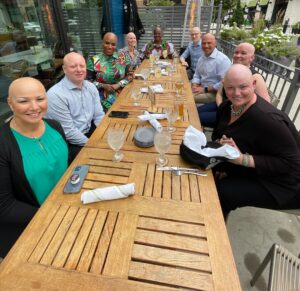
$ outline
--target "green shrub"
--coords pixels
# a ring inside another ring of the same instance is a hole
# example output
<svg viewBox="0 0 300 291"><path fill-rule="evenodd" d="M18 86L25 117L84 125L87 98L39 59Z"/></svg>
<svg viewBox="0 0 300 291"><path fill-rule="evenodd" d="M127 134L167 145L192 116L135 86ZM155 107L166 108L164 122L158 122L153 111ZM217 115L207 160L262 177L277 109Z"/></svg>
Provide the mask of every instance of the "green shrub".
<svg viewBox="0 0 300 291"><path fill-rule="evenodd" d="M175 3L173 1L169 0L152 0L149 2L149 6L173 6Z"/></svg>

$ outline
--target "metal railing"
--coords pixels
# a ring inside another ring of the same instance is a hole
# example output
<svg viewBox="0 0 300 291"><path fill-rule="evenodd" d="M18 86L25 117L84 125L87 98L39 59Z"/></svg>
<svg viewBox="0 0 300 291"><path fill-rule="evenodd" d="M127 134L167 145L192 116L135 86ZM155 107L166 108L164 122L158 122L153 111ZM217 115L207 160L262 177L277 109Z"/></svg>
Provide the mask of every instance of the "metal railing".
<svg viewBox="0 0 300 291"><path fill-rule="evenodd" d="M259 55L256 55L254 62L252 63L254 67L264 78L268 87L270 95L274 105L286 113L294 123L299 130L300 128L300 89L300 69L298 68L293 69ZM218 42L219 49L225 53L231 60L232 58L233 52L236 45L233 43L223 40L219 39Z"/></svg>

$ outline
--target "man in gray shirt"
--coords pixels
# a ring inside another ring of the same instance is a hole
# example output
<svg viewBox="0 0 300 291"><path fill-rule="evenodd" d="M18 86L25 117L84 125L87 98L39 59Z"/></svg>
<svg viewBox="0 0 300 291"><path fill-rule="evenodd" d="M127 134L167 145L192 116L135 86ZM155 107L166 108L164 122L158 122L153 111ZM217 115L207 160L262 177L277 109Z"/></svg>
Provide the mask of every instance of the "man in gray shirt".
<svg viewBox="0 0 300 291"><path fill-rule="evenodd" d="M61 81L48 90L47 94L48 98L48 109L46 117L59 121L63 127L69 146L70 161L72 161L80 150L86 143L89 137L101 121L105 114L101 105L98 91L94 85L85 79L86 77L86 64L85 60L79 53L71 52L64 57L63 68L65 76Z"/></svg>

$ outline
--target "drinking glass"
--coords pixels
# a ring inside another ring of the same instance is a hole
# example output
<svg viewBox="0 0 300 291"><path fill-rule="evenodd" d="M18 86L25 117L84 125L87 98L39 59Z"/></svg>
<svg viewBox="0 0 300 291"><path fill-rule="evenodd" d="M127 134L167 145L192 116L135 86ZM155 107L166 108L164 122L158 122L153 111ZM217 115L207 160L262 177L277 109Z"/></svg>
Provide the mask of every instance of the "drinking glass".
<svg viewBox="0 0 300 291"><path fill-rule="evenodd" d="M113 157L113 161L117 162L121 161L124 155L123 154L120 150L124 143L125 137L125 135L122 129L120 128L110 128L108 131L107 140L109 147L115 151L115 153Z"/></svg>
<svg viewBox="0 0 300 291"><path fill-rule="evenodd" d="M169 124L168 125L168 131L171 132L175 132L176 130L176 129L173 125L173 123L177 120L178 116L178 106L177 106L173 105L175 106L169 107L166 110L167 119Z"/></svg>
<svg viewBox="0 0 300 291"><path fill-rule="evenodd" d="M155 103L156 100L155 99L156 95L155 97L155 92L150 88L152 87L148 87L148 97L151 103L151 111L154 112L155 112L155 108L154 108L156 104L155 105L156 101Z"/></svg>
<svg viewBox="0 0 300 291"><path fill-rule="evenodd" d="M166 59L168 56L168 51L167 50L163 50L162 54L164 59Z"/></svg>
<svg viewBox="0 0 300 291"><path fill-rule="evenodd" d="M154 144L156 149L159 154L159 155L156 159L156 161L157 165L162 166L166 165L168 163L168 159L165 156L165 155L168 151L170 148L172 139L171 136L170 132L169 132L165 129L160 132L157 132L154 137Z"/></svg>
<svg viewBox="0 0 300 291"><path fill-rule="evenodd" d="M159 79L161 76L161 68L157 65L155 68L154 74L155 72L155 78Z"/></svg>
<svg viewBox="0 0 300 291"><path fill-rule="evenodd" d="M155 58L154 54L150 54L149 58L150 62L150 66L151 70L153 67L154 61L155 63Z"/></svg>
<svg viewBox="0 0 300 291"><path fill-rule="evenodd" d="M178 96L182 94L182 91L184 84L182 80L179 80L175 82L176 93L176 97L180 97Z"/></svg>
<svg viewBox="0 0 300 291"><path fill-rule="evenodd" d="M131 95L132 100L133 98L133 105L136 106L140 106L140 100L142 96L140 87L139 86L135 86L137 87L132 88Z"/></svg>
<svg viewBox="0 0 300 291"><path fill-rule="evenodd" d="M141 73L144 77L144 81L143 85L146 86L147 86L147 81L149 77L150 73L149 69L143 69L142 68Z"/></svg>

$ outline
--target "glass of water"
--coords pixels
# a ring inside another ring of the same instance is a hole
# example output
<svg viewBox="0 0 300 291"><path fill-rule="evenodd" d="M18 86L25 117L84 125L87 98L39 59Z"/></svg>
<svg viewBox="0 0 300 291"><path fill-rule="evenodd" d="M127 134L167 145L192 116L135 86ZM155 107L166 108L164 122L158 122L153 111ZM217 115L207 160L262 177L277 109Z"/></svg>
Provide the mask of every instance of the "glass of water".
<svg viewBox="0 0 300 291"><path fill-rule="evenodd" d="M131 97L133 101L133 105L136 106L140 106L140 100L142 96L141 92L141 88L139 86L135 86L134 88L133 86L131 93Z"/></svg>
<svg viewBox="0 0 300 291"><path fill-rule="evenodd" d="M108 144L115 152L115 153L113 157L113 161L117 162L121 161L124 155L123 154L120 150L124 143L125 137L124 131L120 128L111 128L108 130L107 139Z"/></svg>
<svg viewBox="0 0 300 291"><path fill-rule="evenodd" d="M179 114L178 110L178 106L170 106L172 107L168 107L166 110L167 119L169 124L168 125L168 131L171 132L175 132L176 130L176 129L173 125L173 124L177 119Z"/></svg>
<svg viewBox="0 0 300 291"><path fill-rule="evenodd" d="M156 149L159 154L159 155L156 159L156 161L157 165L162 166L166 165L168 162L168 160L166 156L164 155L169 151L171 144L172 140L170 132L164 129L160 132L157 132L154 137L154 144Z"/></svg>

